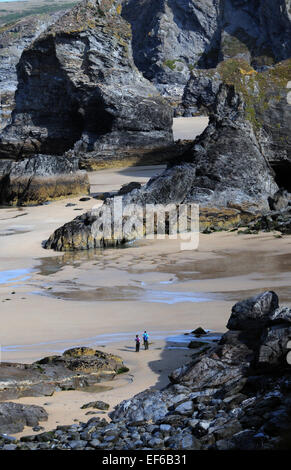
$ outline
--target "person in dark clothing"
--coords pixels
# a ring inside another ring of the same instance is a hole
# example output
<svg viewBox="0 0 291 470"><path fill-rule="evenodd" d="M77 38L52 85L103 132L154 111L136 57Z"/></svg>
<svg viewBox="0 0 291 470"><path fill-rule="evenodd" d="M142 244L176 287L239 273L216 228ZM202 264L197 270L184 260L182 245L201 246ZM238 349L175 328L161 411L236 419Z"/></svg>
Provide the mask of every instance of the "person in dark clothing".
<svg viewBox="0 0 291 470"><path fill-rule="evenodd" d="M144 349L147 350L149 349L149 336L145 330L143 336Z"/></svg>
<svg viewBox="0 0 291 470"><path fill-rule="evenodd" d="M136 352L139 352L140 348L140 339L138 334L137 334L135 339L136 345Z"/></svg>

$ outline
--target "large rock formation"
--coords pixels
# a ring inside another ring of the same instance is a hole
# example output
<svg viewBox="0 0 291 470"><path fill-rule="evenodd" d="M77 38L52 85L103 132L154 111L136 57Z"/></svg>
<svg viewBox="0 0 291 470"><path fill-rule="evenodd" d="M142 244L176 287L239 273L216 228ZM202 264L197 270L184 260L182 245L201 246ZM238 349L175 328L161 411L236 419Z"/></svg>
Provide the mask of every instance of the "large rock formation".
<svg viewBox="0 0 291 470"><path fill-rule="evenodd" d="M33 44L23 52L18 67L18 87L16 95L16 105L11 125L7 126L3 132L0 141L0 158L28 157L36 153L58 155L74 148L74 154L96 158L106 155L108 159L117 151L132 149L150 149L166 146L173 142L172 131L172 112L153 86L139 73L134 65L131 52L131 36L130 27L120 15L121 7L119 0L99 0L95 2L88 0L79 4L64 15L35 40Z"/></svg>
<svg viewBox="0 0 291 470"><path fill-rule="evenodd" d="M161 174L151 179L146 185L123 196L122 202L124 210L132 204L143 208L148 204L162 205L199 203L200 207L200 221L202 230L209 227L207 221L208 213L212 214L211 227L222 229L237 225L241 222L245 223L268 211L270 202L280 186L290 190L290 141L289 124L291 116L291 110L287 100L289 74L291 61L287 60L265 71L258 73L242 59L229 59L212 70L195 72L186 88L184 103L206 109L210 115L209 125L201 136L197 137L193 144ZM128 217L124 217L123 223L125 231L118 241L107 238L100 224L99 230L91 231L99 215L89 213L57 230L48 241L47 246L60 250L89 248L95 246L109 246L133 239L138 235L133 222L135 217L131 217L132 224L128 224ZM109 201L104 205L104 209L113 202ZM225 224L221 223L225 218Z"/></svg>
<svg viewBox="0 0 291 470"><path fill-rule="evenodd" d="M196 68L216 67L219 62L232 57L244 58L256 67L272 64L290 57L291 45L290 0L280 0L275 2L271 0L160 0L124 0L123 15L131 24L133 31L133 46L134 58L137 65L147 78L154 81L162 92L177 104L183 93L183 89L190 75L190 71Z"/></svg>
<svg viewBox="0 0 291 470"><path fill-rule="evenodd" d="M290 131L291 107L287 97L291 68L291 58L258 72L243 59L229 59L219 64L215 69L194 70L184 92L183 103L185 107L193 107L200 111L203 110L210 114L214 111L220 86L224 84L233 87L235 92L240 95L244 108L243 117L252 127L262 153L267 161L274 167L279 186L288 186L288 173L291 167L288 163L291 159L291 146ZM220 108L220 117L224 116L222 110ZM284 169L284 161L288 167Z"/></svg>
<svg viewBox="0 0 291 470"><path fill-rule="evenodd" d="M184 87L188 80L190 72L209 45L217 29L219 13L219 1L209 1L159 0L124 0L122 15L131 23L133 34L132 44L134 59L137 66L148 79L154 82L164 95L169 98L174 104L180 100Z"/></svg>
<svg viewBox="0 0 291 470"><path fill-rule="evenodd" d="M0 69L0 130L11 122L11 114L15 106L15 92L17 88L17 65L24 49L28 47L43 31L60 17L64 12L61 11L56 13L31 16L9 24L0 28L0 60L1 64Z"/></svg>

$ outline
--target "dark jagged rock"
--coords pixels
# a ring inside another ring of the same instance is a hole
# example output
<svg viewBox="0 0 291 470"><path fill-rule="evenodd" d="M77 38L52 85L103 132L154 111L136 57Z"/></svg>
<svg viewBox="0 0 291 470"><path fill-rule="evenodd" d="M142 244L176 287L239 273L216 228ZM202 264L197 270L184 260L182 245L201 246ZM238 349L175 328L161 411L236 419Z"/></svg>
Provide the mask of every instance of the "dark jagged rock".
<svg viewBox="0 0 291 470"><path fill-rule="evenodd" d="M190 333L198 337L206 335L208 333L201 327L199 327L197 328Z"/></svg>
<svg viewBox="0 0 291 470"><path fill-rule="evenodd" d="M96 384L103 380L110 380L114 378L118 371L123 365L122 360L117 356L88 348L74 348L64 352L62 356L50 356L31 364L22 364L1 362L0 367L0 399L4 400L26 396L51 396L55 391L66 390L83 390L84 387Z"/></svg>
<svg viewBox="0 0 291 470"><path fill-rule="evenodd" d="M140 189L141 187L141 183L137 182L129 182L131 183L125 184L123 185L118 192L117 195L120 196L124 195L130 192L135 189Z"/></svg>
<svg viewBox="0 0 291 470"><path fill-rule="evenodd" d="M278 296L272 290L259 295L237 303L232 309L231 315L227 325L227 328L231 330L247 330L252 328L256 329L265 326L269 323L272 316L278 307L279 303Z"/></svg>
<svg viewBox="0 0 291 470"><path fill-rule="evenodd" d="M32 157L16 161L8 160L0 160L0 204L12 204L23 205L41 203L51 199L55 199L66 196L88 193L90 188L87 172L78 170L78 159L58 156L44 155L36 155Z"/></svg>
<svg viewBox="0 0 291 470"><path fill-rule="evenodd" d="M255 2L248 0L242 2L235 0L198 0L159 0L124 0L123 15L132 25L133 33L133 48L135 63L145 76L156 83L159 89L177 106L182 97L183 91L192 70L196 68L216 67L218 63L226 59L235 57L243 58L256 67L273 64L281 60L289 58L291 53L291 43L290 4L289 0L282 0L275 2L271 0L259 0Z"/></svg>
<svg viewBox="0 0 291 470"><path fill-rule="evenodd" d="M14 433L21 432L24 428L24 426L28 426L32 427L38 425L39 421L45 421L48 419L48 415L44 408L39 406L33 405L28 405L18 404L11 402L0 403L0 433Z"/></svg>
<svg viewBox="0 0 291 470"><path fill-rule="evenodd" d="M256 218L256 220L252 221L248 224L247 223L248 228L242 231L242 233L256 233L259 231L264 231L268 232L273 231L277 231L287 235L291 234L291 208L289 207L285 210L277 211L273 211Z"/></svg>
<svg viewBox="0 0 291 470"><path fill-rule="evenodd" d="M0 142L0 158L14 158L18 156L30 156L36 153L59 155L74 148L71 153L83 156L88 153L88 158L97 158L110 152L132 149L152 149L167 146L173 142L172 129L172 111L156 90L138 71L134 65L131 53L131 36L130 27L120 15L121 7L119 0L85 0L64 15L35 40L33 44L23 52L18 67L18 87L16 95L16 105L11 124L3 130Z"/></svg>
<svg viewBox="0 0 291 470"><path fill-rule="evenodd" d="M193 362L178 369L169 376L173 384L160 392L146 391L130 400L122 402L111 415L114 422L125 420L157 420L157 415L161 416L158 422L170 422L170 414L174 412L184 415L184 426L186 426L185 418L193 413L191 424L194 434L201 439L210 434L214 437L218 449L267 448L271 436L279 436L291 426L287 424L289 394L285 396L285 407L283 397L284 383L290 379L290 369L286 360L287 340L291 336L290 327L285 326L290 320L290 308L278 308L278 299L275 293L266 292L234 306L233 310L237 311L240 304L241 321L244 331L230 332L223 336L219 345L212 347L210 351L197 355ZM220 417L214 412L215 419L203 421L203 416L213 416L210 411L216 404L220 410ZM277 320L276 326L266 329L266 322L261 319L268 317L269 323ZM255 433L243 431L249 425ZM279 366L280 378L276 379ZM226 438L225 445L219 442ZM202 405L202 403L208 404L208 408ZM255 376L255 371L262 375ZM264 414L264 421L259 417ZM251 317L254 324L249 323ZM250 382L254 383L250 389ZM262 433L260 441L258 435ZM256 333L255 341L254 329Z"/></svg>
<svg viewBox="0 0 291 470"><path fill-rule="evenodd" d="M86 404L85 404L80 408L82 409L93 408L101 410L108 410L110 406L109 404L102 401L97 401L93 402L90 402Z"/></svg>
<svg viewBox="0 0 291 470"><path fill-rule="evenodd" d="M260 230L278 230L284 233L290 233L290 184L289 177L291 166L291 147L289 125L291 117L291 109L288 105L287 87L290 74L291 60L286 60L266 70L258 72L241 59L227 60L219 64L216 69L193 71L192 75L185 90L184 99L185 106L207 110L211 115L216 108L217 98L223 85L231 86L240 97L242 101L243 111L241 115L242 122L232 115L232 119L239 127L241 132L243 128L243 121L253 130L249 132L254 138L253 142L258 151L257 161L265 161L268 175L266 181L270 182L270 192L275 189L274 182L280 188L274 195L265 193L265 204L263 215L259 213L254 219L241 221L241 225L248 225L247 233L256 233ZM226 139L222 131L215 134L219 144ZM237 152L237 156L243 158L243 148L237 145L233 152ZM231 122L228 121L226 134L231 135ZM216 111L213 116L218 124ZM202 136L201 140L203 145L206 139ZM250 163L250 168L254 170L254 164ZM191 150L188 154L189 160L191 159ZM220 123L226 124L223 117ZM246 135L241 141L248 139ZM221 118L224 114L219 112ZM233 143L229 141L229 147ZM209 132L207 128L205 135Z"/></svg>
<svg viewBox="0 0 291 470"><path fill-rule="evenodd" d="M278 325L267 329L264 333L261 339L261 344L258 357L258 363L270 367L278 366L285 360L288 349L287 345L290 340L291 336L291 326L285 327L281 325ZM289 311L289 317L291 312Z"/></svg>

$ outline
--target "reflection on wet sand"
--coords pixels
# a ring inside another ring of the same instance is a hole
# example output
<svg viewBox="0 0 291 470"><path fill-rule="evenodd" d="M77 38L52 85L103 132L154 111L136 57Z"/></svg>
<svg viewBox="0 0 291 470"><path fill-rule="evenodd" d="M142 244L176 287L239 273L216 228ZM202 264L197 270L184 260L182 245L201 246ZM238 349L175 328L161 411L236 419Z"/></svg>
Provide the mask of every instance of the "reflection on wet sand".
<svg viewBox="0 0 291 470"><path fill-rule="evenodd" d="M108 288L104 287L88 290L75 288L70 289L69 292L60 291L54 292L47 291L45 295L51 295L60 299L80 301L112 301L116 302L125 301L136 300L144 302L150 302L172 304L183 302L206 302L218 298L211 294L202 296L201 294L190 292L174 292L158 290L157 291L144 288L144 289L137 287L117 287ZM44 295L40 290L37 294Z"/></svg>
<svg viewBox="0 0 291 470"><path fill-rule="evenodd" d="M11 284L29 279L29 274L30 274L32 270L30 269L17 269L15 270L8 270L0 271L0 285L3 284L7 284L11 283Z"/></svg>
<svg viewBox="0 0 291 470"><path fill-rule="evenodd" d="M182 252L167 254L137 255L134 249L147 243L141 241L131 247L127 247L120 250L95 250L67 253L61 256L40 259L37 271L39 275L38 280L46 277L45 284L39 282L38 287L33 293L52 296L60 299L80 301L124 301L133 300L171 304L183 302L201 302L219 300L226 300L235 301L255 294L260 290L266 290L276 285L276 290L283 300L290 298L291 287L289 287L291 259L291 254L245 251L240 252L222 251L216 251L214 257L200 261L197 257L197 252L189 252L185 257ZM254 285L250 286L247 282L242 289L239 280L251 280ZM62 270L62 279L56 275Z"/></svg>

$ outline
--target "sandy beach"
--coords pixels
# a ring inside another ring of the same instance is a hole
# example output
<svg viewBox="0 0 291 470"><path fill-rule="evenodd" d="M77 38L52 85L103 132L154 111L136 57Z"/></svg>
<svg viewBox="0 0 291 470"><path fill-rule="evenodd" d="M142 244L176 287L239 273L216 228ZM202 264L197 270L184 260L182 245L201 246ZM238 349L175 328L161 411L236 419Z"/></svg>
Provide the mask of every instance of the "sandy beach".
<svg viewBox="0 0 291 470"><path fill-rule="evenodd" d="M182 117L178 118L174 118L173 127L174 140L184 139L187 140L193 140L203 132L208 125L209 119L207 116L199 116L192 118L186 118Z"/></svg>
<svg viewBox="0 0 291 470"><path fill-rule="evenodd" d="M201 234L198 250L181 251L181 240L142 240L120 249L112 249L79 253L56 253L42 248L42 243L59 226L102 202L93 198L81 203L77 197L35 207L0 209L0 253L1 357L2 361L30 362L51 354L59 354L68 348L76 346L89 346L117 354L122 357L130 371L110 382L101 384L100 392L58 392L51 397L25 398L13 401L23 403L43 405L49 414L49 421L41 424L48 430L59 424L69 424L76 420L85 420L91 418L79 407L95 398L110 403L110 410L118 403L149 387L161 388L167 384L169 372L185 362L192 352L187 347L188 338L184 334L199 326L218 333L223 333L233 304L237 301L267 289L275 290L279 294L281 303L290 305L290 235L279 238L273 232L254 235L239 235L235 232L222 232L209 235ZM163 167L132 167L127 169L105 170L90 174L91 193L118 189L122 184L132 181L144 183L155 173L162 171ZM134 336L145 329L150 333L150 351L134 352ZM31 428L26 428L21 434L32 434Z"/></svg>

